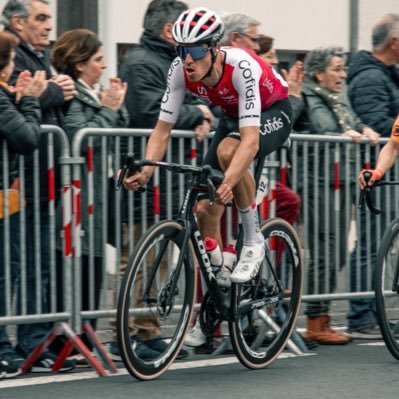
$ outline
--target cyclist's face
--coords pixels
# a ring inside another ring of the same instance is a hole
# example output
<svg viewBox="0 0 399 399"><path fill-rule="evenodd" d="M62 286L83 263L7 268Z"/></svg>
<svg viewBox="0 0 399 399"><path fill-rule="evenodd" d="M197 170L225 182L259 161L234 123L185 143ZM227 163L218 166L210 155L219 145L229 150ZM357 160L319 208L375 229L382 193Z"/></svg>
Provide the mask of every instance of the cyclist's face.
<svg viewBox="0 0 399 399"><path fill-rule="evenodd" d="M194 60L195 56L190 54L191 53L184 54L184 58L180 57L182 61L184 69L185 70L187 79L191 82L197 82L201 80L203 76L207 73L211 65L212 59L210 52L205 48L204 57Z"/></svg>

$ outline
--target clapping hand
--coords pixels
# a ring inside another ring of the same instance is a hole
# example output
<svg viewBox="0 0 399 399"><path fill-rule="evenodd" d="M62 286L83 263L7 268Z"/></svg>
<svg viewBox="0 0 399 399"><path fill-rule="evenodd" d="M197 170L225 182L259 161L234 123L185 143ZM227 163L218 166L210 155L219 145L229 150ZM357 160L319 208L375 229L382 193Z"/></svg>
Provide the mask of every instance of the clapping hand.
<svg viewBox="0 0 399 399"><path fill-rule="evenodd" d="M75 83L71 77L67 75L57 75L52 78L51 81L55 83L60 87L63 92L64 98L65 101L69 101L73 99L76 95L77 93L75 85Z"/></svg>
<svg viewBox="0 0 399 399"><path fill-rule="evenodd" d="M120 78L110 78L110 88L103 88L101 92L101 101L104 106L109 108L116 112L119 111L122 106L123 105L126 93L128 87L126 82L122 82Z"/></svg>
<svg viewBox="0 0 399 399"><path fill-rule="evenodd" d="M292 67L290 68L288 72L282 68L281 72L284 78L288 85L288 94L296 97L300 98L301 96L302 83L304 78L303 63L300 61L296 61Z"/></svg>
<svg viewBox="0 0 399 399"><path fill-rule="evenodd" d="M40 97L41 95L46 89L48 85L48 81L46 79L46 71L36 71L32 77L31 71L25 70L19 74L15 87L16 97L16 103L19 103L20 99L24 96L29 96Z"/></svg>

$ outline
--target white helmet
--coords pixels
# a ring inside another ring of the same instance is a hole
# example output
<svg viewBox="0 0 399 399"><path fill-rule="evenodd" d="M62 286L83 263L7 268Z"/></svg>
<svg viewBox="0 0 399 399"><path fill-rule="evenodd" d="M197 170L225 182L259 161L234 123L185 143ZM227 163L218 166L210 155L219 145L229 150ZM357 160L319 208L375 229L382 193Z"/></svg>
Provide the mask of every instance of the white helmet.
<svg viewBox="0 0 399 399"><path fill-rule="evenodd" d="M221 18L214 12L203 7L199 7L185 11L179 16L173 27L173 36L175 41L179 44L183 45L196 44L209 43L212 45L216 44L221 38L224 32L224 24Z"/></svg>

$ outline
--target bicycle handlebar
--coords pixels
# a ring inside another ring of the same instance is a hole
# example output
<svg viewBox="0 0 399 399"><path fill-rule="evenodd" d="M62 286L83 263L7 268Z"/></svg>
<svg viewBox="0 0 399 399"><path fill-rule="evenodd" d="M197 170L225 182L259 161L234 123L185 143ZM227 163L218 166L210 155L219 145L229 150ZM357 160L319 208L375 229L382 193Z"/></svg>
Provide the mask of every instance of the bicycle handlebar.
<svg viewBox="0 0 399 399"><path fill-rule="evenodd" d="M364 202L371 212L378 215L381 214L381 210L376 207L373 201L372 194L373 188L390 185L399 185L399 181L387 181L379 180L375 182L372 186L369 186L368 183L372 175L370 171L364 171L363 173L367 186L362 190L360 192L358 208L360 209L364 209Z"/></svg>
<svg viewBox="0 0 399 399"><path fill-rule="evenodd" d="M221 171L214 169L209 165L205 165L202 167L158 161L148 160L135 160L135 156L134 153L128 153L125 159L124 164L121 170L115 190L119 190L123 182L125 175L129 176L141 170L142 166L151 166L162 167L176 173L190 173L196 175L203 175L206 179L207 187L209 192L210 202L213 203L216 196L216 190L215 185L220 185L224 179L224 175ZM141 188L141 191L145 191L145 188Z"/></svg>
<svg viewBox="0 0 399 399"><path fill-rule="evenodd" d="M368 183L370 179L372 176L371 172L367 171L366 170L363 174L365 180L367 185L364 189L360 191L360 194L358 208L360 209L364 209L364 202L372 213L377 214L381 214L381 210L377 208L376 207L373 202L372 195L371 197L372 187L374 186L369 186ZM378 185L378 181L374 184Z"/></svg>

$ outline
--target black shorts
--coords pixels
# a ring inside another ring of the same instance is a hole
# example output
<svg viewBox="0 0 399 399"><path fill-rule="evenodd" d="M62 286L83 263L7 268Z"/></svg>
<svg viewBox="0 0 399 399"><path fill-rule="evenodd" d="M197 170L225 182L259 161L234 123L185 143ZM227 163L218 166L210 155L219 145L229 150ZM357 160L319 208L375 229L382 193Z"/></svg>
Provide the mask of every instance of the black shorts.
<svg viewBox="0 0 399 399"><path fill-rule="evenodd" d="M265 110L261 113L261 123L259 131L259 150L255 158L259 158L268 155L277 150L282 146L289 136L292 130L292 108L289 99L284 99L275 103L269 108ZM222 170L217 159L217 147L224 138L229 137L240 140L239 127L238 119L225 115L221 115L217 129L207 152L204 158L203 165L208 164L218 170Z"/></svg>

